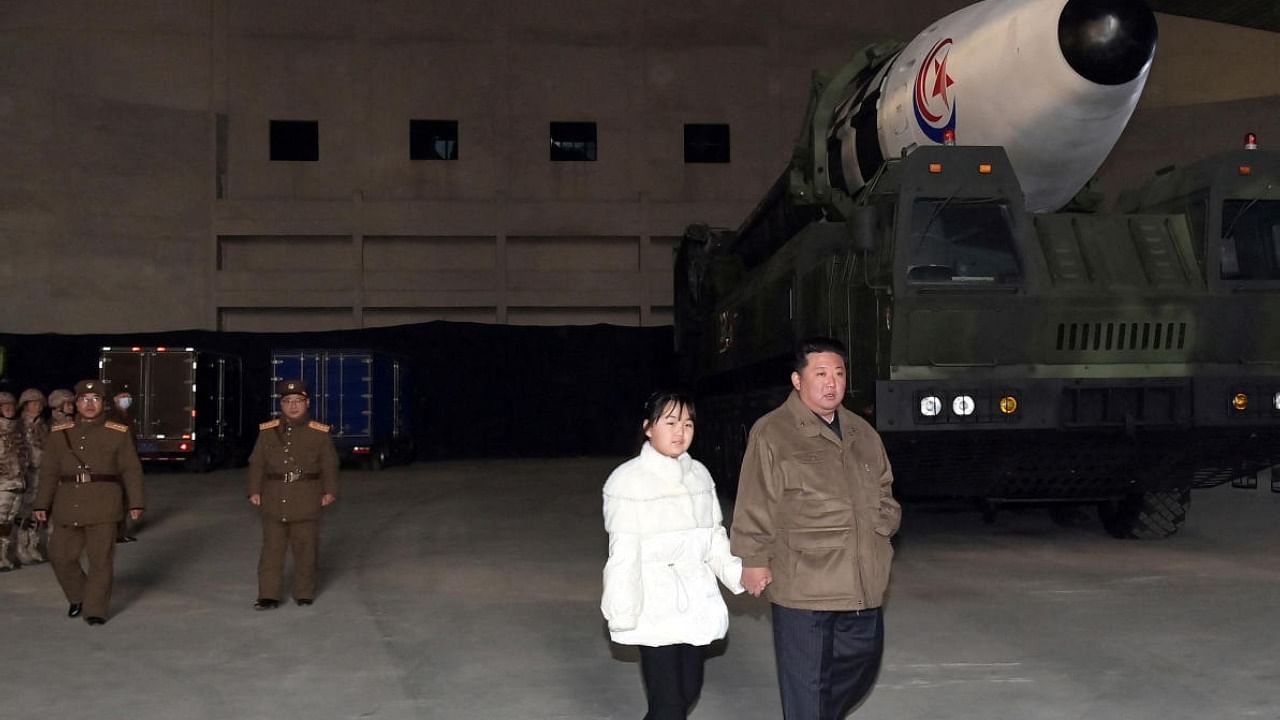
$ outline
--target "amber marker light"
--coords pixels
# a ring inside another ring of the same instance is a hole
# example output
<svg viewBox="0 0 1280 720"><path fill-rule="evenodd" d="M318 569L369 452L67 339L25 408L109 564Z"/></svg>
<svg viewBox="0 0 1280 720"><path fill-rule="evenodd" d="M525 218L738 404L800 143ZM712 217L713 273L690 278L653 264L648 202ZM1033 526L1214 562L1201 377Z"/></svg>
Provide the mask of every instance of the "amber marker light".
<svg viewBox="0 0 1280 720"><path fill-rule="evenodd" d="M1017 398L1011 395L1007 395L1000 398L999 403L999 408L1002 413L1006 415L1014 414L1018 409L1019 404Z"/></svg>
<svg viewBox="0 0 1280 720"><path fill-rule="evenodd" d="M992 174L992 163L980 163L978 166L978 172L981 174Z"/></svg>
<svg viewBox="0 0 1280 720"><path fill-rule="evenodd" d="M1251 166L1247 165L1239 165L1238 168L1238 174L1242 176L1251 176Z"/></svg>
<svg viewBox="0 0 1280 720"><path fill-rule="evenodd" d="M928 167L929 173L937 174L942 172L943 166L941 163L929 163Z"/></svg>
<svg viewBox="0 0 1280 720"><path fill-rule="evenodd" d="M1243 393L1236 393L1232 399L1232 407L1238 411L1244 411L1248 408L1249 400L1247 394Z"/></svg>

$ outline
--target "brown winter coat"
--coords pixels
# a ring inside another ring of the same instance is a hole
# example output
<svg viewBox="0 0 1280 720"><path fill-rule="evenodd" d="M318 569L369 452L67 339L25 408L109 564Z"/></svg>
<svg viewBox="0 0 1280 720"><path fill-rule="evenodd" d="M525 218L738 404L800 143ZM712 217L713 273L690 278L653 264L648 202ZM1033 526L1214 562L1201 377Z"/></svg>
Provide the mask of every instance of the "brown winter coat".
<svg viewBox="0 0 1280 720"><path fill-rule="evenodd" d="M293 423L282 418L261 424L258 438L249 460L249 495L260 495L262 514L286 522L313 520L319 518L322 495L338 495L338 457L328 426L305 418ZM303 472L303 479L286 483L281 476L295 469Z"/></svg>
<svg viewBox="0 0 1280 720"><path fill-rule="evenodd" d="M902 511L892 495L892 472L880 438L868 423L842 407L838 411L842 440L793 393L783 404L760 419L751 430L742 467L731 535L731 552L742 558L744 567L770 567L773 579L766 592L770 601L785 607L813 610L858 610L878 607L883 603L893 552L889 539L898 528Z"/></svg>
<svg viewBox="0 0 1280 720"><path fill-rule="evenodd" d="M51 511L50 521L56 524L82 526L117 522L124 518L124 509L143 509L145 505L141 464L126 426L107 421L100 416L91 421L79 420L54 426L46 442L39 470L39 486L33 510ZM75 477L81 459L94 475L118 476L118 482L102 481L79 484L66 479Z"/></svg>

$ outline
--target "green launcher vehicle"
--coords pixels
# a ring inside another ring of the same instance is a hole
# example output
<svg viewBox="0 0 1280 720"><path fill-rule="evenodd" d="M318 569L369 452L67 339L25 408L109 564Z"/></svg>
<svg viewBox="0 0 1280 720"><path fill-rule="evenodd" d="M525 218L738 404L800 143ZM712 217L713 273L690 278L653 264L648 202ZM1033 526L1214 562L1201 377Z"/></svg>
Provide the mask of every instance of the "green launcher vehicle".
<svg viewBox="0 0 1280 720"><path fill-rule="evenodd" d="M732 493L751 424L786 398L793 344L810 334L836 337L851 349L847 406L867 418L883 436L895 471L897 493L906 498L972 498L991 511L1005 503L1043 503L1069 517L1082 505L1096 505L1105 529L1116 537L1163 537L1175 533L1187 517L1192 487L1254 473L1280 459L1280 158L1257 151L1244 151L1160 174L1117 214L1027 213L1018 177L1003 146L922 145L884 162L864 186L847 193L829 171L824 129L843 83L816 83L805 137L786 172L738 231L691 225L678 248L675 273L676 341L685 380L700 394L698 452L724 491Z"/></svg>

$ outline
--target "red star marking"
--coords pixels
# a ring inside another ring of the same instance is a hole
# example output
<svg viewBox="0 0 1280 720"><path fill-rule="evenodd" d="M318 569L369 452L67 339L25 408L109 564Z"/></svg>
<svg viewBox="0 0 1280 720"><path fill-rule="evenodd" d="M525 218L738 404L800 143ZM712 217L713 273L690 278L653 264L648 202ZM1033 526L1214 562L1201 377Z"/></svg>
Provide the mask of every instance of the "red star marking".
<svg viewBox="0 0 1280 720"><path fill-rule="evenodd" d="M942 96L944 104L949 107L949 99L947 93L950 86L954 84L953 79L947 74L946 65L949 55L940 61L935 60L934 64L935 80L932 92L932 96Z"/></svg>

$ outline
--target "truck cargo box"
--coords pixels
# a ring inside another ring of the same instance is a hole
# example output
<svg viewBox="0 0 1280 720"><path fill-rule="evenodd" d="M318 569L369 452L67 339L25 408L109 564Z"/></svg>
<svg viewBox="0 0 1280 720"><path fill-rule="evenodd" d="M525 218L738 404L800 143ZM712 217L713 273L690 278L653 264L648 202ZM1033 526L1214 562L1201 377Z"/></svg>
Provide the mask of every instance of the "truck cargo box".
<svg viewBox="0 0 1280 720"><path fill-rule="evenodd" d="M242 409L242 364L238 357L188 348L134 347L103 347L100 357L100 378L107 386L106 409L111 410L111 396L128 391L134 399L128 413L140 459L151 462L180 462L197 471L204 471L233 462L241 453L243 432Z"/></svg>
<svg viewBox="0 0 1280 720"><path fill-rule="evenodd" d="M359 460L378 470L390 462L411 462L413 455L409 399L411 397L407 363L387 354L364 350L303 349L274 351L272 355L271 410L273 417L279 414L279 398L274 385L281 379L302 379L308 384L311 394L310 414L313 419L329 425L340 456L345 461Z"/></svg>

